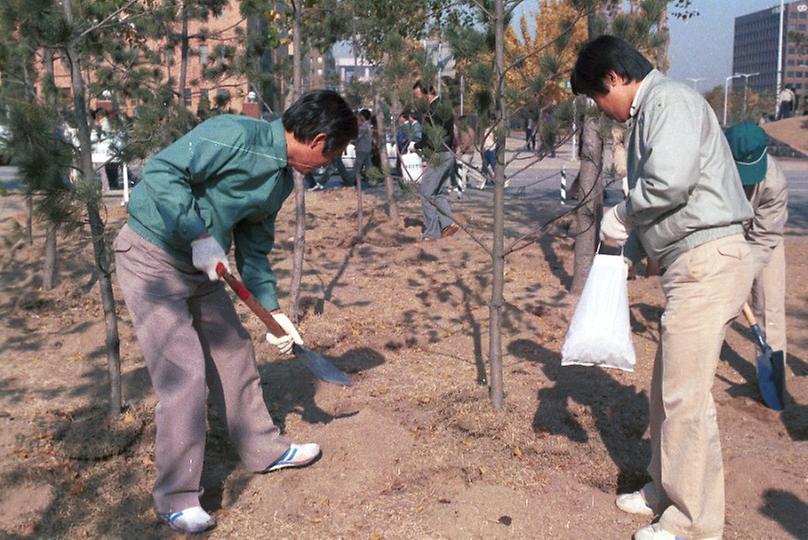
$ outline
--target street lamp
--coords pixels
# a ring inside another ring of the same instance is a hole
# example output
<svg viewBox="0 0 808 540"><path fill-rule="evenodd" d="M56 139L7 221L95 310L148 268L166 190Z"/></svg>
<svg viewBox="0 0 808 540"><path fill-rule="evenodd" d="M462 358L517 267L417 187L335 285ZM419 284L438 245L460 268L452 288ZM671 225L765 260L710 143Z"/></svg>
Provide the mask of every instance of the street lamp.
<svg viewBox="0 0 808 540"><path fill-rule="evenodd" d="M777 71L776 84L775 115L775 119L779 118L780 95L782 84L783 60L783 49L784 27L784 0L780 0L779 15L779 32L777 48L778 50Z"/></svg>
<svg viewBox="0 0 808 540"><path fill-rule="evenodd" d="M731 79L743 77L748 74L741 74L737 73L726 77L725 83L724 102L723 115L723 126L726 127L727 123L727 116L728 94L728 86Z"/></svg>
<svg viewBox="0 0 808 540"><path fill-rule="evenodd" d="M744 118L746 117L747 107L748 85L748 81L749 77L760 75L759 71L754 73L738 73L737 75L744 77L744 93L743 110L743 114Z"/></svg>
<svg viewBox="0 0 808 540"><path fill-rule="evenodd" d="M694 90L698 91L698 82L699 82L706 79L704 78L689 78L688 76L687 80L691 81L693 84L693 86Z"/></svg>

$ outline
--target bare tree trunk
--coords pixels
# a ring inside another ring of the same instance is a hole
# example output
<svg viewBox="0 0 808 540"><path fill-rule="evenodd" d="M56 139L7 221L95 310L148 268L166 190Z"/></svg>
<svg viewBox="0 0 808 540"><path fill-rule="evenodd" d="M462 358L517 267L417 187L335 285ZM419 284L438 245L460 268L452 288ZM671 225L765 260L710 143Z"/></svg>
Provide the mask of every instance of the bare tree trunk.
<svg viewBox="0 0 808 540"><path fill-rule="evenodd" d="M578 207L575 213L576 231L575 239L573 280L571 288L572 292L578 293L582 291L594 258L597 245L599 224L602 213L602 185L600 177L602 167L603 141L599 132L597 119L587 114L588 98L580 99L578 124L581 126L580 165L577 182L577 193ZM588 32L590 40L597 37L597 23L595 15L588 15Z"/></svg>
<svg viewBox="0 0 808 540"><path fill-rule="evenodd" d="M57 264L57 225L49 220L46 229L45 250L45 254L42 272L43 289L47 290L52 290L55 285L55 277ZM47 74L47 79L44 84L44 92L47 105L55 112L57 107L56 98L56 91L54 75L53 49L45 48L43 54L45 67Z"/></svg>
<svg viewBox="0 0 808 540"><path fill-rule="evenodd" d="M494 410L502 410L504 403L504 390L502 360L501 322L504 303L504 272L505 264L503 250L504 234L505 144L507 121L507 113L504 97L504 4L504 0L495 0L495 54L497 90L496 95L497 130L496 134L497 158L495 169L493 242L492 249L492 265L493 269L491 302L489 308L489 351L490 373L490 397Z"/></svg>
<svg viewBox="0 0 808 540"><path fill-rule="evenodd" d="M52 290L55 285L55 281L57 254L57 226L51 222L47 222L43 269L43 290Z"/></svg>
<svg viewBox="0 0 808 540"><path fill-rule="evenodd" d="M571 291L578 294L582 291L594 258L597 244L599 224L602 213L602 201L603 191L601 179L603 141L598 131L597 119L586 113L586 106L580 106L584 113L581 120L582 130L580 150L580 167L577 185L578 185L577 196L579 207L575 213L576 230L574 256L574 270Z"/></svg>
<svg viewBox="0 0 808 540"><path fill-rule="evenodd" d="M110 389L110 400L108 412L109 416L119 416L122 409L122 401L120 371L120 345L111 276L111 257L105 242L105 227L99 211L100 195L93 168L91 151L90 132L87 120L86 99L85 88L81 70L80 58L74 42L70 40L64 48L70 65L72 90L74 101L75 117L79 138L82 181L92 187L92 195L87 202L87 209L104 314L106 334L106 348ZM72 0L62 0L68 27L73 25Z"/></svg>
<svg viewBox="0 0 808 540"><path fill-rule="evenodd" d="M381 163L385 180L385 184L387 203L387 211L389 219L398 227L399 225L399 216L397 204L395 196L395 189L393 180L389 165L386 141L386 127L384 115L382 112L380 95L377 89L374 98L374 106L377 112L377 116ZM394 114L393 119L398 117ZM395 142L395 135L393 139Z"/></svg>
<svg viewBox="0 0 808 540"><path fill-rule="evenodd" d="M306 224L304 179L300 172L294 171L295 199L295 209L296 223L294 241L293 264L290 288L290 296L289 315L292 321L298 322L302 315L299 304L305 252L305 234ZM292 4L293 16L293 102L302 96L302 66L301 31L302 1L294 0Z"/></svg>
<svg viewBox="0 0 808 540"><path fill-rule="evenodd" d="M185 93L187 82L187 77L189 46L188 29L189 17L189 9L187 4L188 0L183 0L181 10L181 17L182 21L181 30L181 60L179 78L178 85L179 83L180 105L183 109L187 109L185 102Z"/></svg>
<svg viewBox="0 0 808 540"><path fill-rule="evenodd" d="M29 191L26 195L27 218L26 221L26 241L28 245L33 245L33 216L34 210L33 197L33 193Z"/></svg>
<svg viewBox="0 0 808 540"><path fill-rule="evenodd" d="M357 231L355 239L356 241L360 241L363 235L364 221L363 199L362 180L358 170L356 168L356 161L355 159L354 166L355 187L357 198Z"/></svg>

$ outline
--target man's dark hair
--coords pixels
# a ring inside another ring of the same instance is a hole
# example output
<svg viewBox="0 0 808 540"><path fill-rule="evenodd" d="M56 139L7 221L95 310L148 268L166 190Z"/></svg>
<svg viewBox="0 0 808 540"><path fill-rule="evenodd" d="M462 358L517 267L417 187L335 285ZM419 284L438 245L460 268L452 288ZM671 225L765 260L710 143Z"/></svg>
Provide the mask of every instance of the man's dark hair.
<svg viewBox="0 0 808 540"><path fill-rule="evenodd" d="M635 48L627 42L617 37L608 35L603 35L588 43L578 55L571 78L571 86L574 94L583 94L591 97L597 95L606 95L609 91L604 81L611 70L626 82L641 81L652 69L651 63Z"/></svg>
<svg viewBox="0 0 808 540"><path fill-rule="evenodd" d="M415 82L413 86L413 90L418 89L423 93L426 94L430 94L430 95L435 93L435 91L434 87L430 85L428 88L424 85L420 79Z"/></svg>
<svg viewBox="0 0 808 540"><path fill-rule="evenodd" d="M366 121L370 121L372 115L369 109L365 108L364 108L359 111L359 115Z"/></svg>
<svg viewBox="0 0 808 540"><path fill-rule="evenodd" d="M331 153L342 150L357 134L357 122L353 112L346 102L338 93L328 90L314 90L305 94L283 113L282 121L285 130L292 133L296 139L302 142L308 142L312 140L320 133L326 133L324 153Z"/></svg>

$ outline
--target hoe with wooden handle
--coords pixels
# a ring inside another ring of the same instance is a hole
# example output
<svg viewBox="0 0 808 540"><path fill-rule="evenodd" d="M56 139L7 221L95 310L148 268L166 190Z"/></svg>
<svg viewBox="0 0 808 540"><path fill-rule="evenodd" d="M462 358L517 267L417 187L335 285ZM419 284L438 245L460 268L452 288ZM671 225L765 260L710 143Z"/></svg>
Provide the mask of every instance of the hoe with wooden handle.
<svg viewBox="0 0 808 540"><path fill-rule="evenodd" d="M346 386L352 386L352 380L350 376L342 371L333 364L317 353L294 343L292 351L309 371L317 378L325 382ZM283 328L279 325L270 312L263 307L255 298L241 281L227 271L224 265L219 263L216 268L217 274L223 278L236 294L264 323L272 334L277 337L281 337L287 335Z"/></svg>

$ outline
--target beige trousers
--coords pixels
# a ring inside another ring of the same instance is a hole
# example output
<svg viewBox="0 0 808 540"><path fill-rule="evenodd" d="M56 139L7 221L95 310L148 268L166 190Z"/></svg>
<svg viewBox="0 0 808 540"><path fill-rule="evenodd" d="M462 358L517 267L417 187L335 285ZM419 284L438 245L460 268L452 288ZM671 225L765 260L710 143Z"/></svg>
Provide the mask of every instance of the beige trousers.
<svg viewBox="0 0 808 540"><path fill-rule="evenodd" d="M784 243L782 241L774 250L768 263L756 278L752 290L752 308L758 323L763 331L767 341L773 351L783 351L784 356L787 352L785 300L785 294L786 268Z"/></svg>
<svg viewBox="0 0 808 540"><path fill-rule="evenodd" d="M724 520L724 481L719 431L711 389L727 325L737 316L751 288L753 277L750 249L742 235L734 235L698 246L678 257L661 278L667 305L661 321L661 343L656 356L650 396L650 422L652 457L648 470L654 486L649 486L655 494L651 499L662 512L660 522L667 531L686 538L716 537L722 535Z"/></svg>
<svg viewBox="0 0 808 540"><path fill-rule="evenodd" d="M212 401L226 421L228 434L246 467L255 472L262 471L282 456L291 445L274 424L265 405L251 340L221 282L212 282L189 264L179 261L124 226L114 244L117 277L126 302L155 392L159 401L155 412L156 436L154 454L158 473L153 491L155 509L160 513L170 513L199 505L206 436L207 386Z"/></svg>

